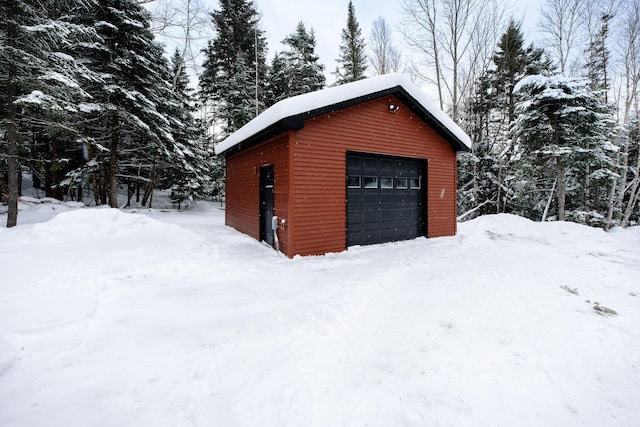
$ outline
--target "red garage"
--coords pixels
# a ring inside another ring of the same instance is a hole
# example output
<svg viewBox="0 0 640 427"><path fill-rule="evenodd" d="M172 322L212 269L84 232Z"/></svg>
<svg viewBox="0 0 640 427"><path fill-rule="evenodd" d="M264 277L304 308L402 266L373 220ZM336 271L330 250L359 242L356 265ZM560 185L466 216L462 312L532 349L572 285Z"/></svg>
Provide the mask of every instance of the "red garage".
<svg viewBox="0 0 640 427"><path fill-rule="evenodd" d="M455 235L456 228L456 152L470 150L470 139L453 121L438 109L417 87L402 75L384 75L286 99L274 105L218 145L215 152L226 157L226 224L271 245L277 244L288 257L343 251L349 246L411 239L420 236L433 237Z"/></svg>

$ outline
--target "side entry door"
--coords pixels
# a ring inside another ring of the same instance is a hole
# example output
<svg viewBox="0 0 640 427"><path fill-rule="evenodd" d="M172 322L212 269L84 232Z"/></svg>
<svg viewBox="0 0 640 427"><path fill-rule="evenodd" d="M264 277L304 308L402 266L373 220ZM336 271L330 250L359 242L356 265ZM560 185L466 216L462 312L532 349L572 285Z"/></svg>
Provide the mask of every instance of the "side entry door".
<svg viewBox="0 0 640 427"><path fill-rule="evenodd" d="M273 241L272 218L274 214L274 165L267 165L260 168L260 240L265 242L272 246L273 246Z"/></svg>

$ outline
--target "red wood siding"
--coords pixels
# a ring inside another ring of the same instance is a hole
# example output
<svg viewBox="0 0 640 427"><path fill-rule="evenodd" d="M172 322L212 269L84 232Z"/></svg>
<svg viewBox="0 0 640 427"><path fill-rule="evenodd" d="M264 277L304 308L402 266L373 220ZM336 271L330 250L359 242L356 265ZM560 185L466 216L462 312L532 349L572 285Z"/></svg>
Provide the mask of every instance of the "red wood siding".
<svg viewBox="0 0 640 427"><path fill-rule="evenodd" d="M226 191L227 199L226 224L255 238L259 239L259 170L262 165L273 164L275 173L274 194L275 215L287 221L278 231L282 251L290 257L296 254L309 255L343 251L346 247L346 151L351 151L417 158L428 160L427 183L427 237L454 235L456 230L456 154L448 143L391 95L305 121L304 129L288 132L229 156L227 160ZM389 102L401 106L397 113L388 113Z"/></svg>
<svg viewBox="0 0 640 427"><path fill-rule="evenodd" d="M288 224L296 235L289 252L304 255L343 251L346 247L346 151L354 151L428 159L427 197L428 209L427 237L453 235L456 231L456 154L448 143L392 96L387 96L305 121L305 127L295 133L290 163L292 167L290 210L293 215ZM397 113L389 113L388 108L389 103L402 106Z"/></svg>
<svg viewBox="0 0 640 427"><path fill-rule="evenodd" d="M259 222L260 211L259 204L259 170L262 165L274 164L274 214L280 218L289 219L289 181L290 177L289 162L289 136L292 132L278 136L259 144L229 156L226 160L226 205L225 218L226 224L259 240L260 227ZM281 251L290 256L289 245L290 240L288 232L290 228L288 222L277 231L280 242Z"/></svg>

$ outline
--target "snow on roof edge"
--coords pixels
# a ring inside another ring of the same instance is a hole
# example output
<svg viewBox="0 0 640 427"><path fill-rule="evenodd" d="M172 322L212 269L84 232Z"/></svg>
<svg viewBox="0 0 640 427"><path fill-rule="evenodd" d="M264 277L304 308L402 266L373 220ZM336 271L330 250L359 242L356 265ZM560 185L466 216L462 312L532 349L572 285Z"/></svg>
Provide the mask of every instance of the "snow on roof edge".
<svg viewBox="0 0 640 427"><path fill-rule="evenodd" d="M400 74L387 74L373 77L342 85L335 86L285 99L273 105L221 142L215 146L215 153L220 154L284 119L328 106L400 86L430 113L434 119L447 129L467 148L471 149L471 141L469 137L450 117L437 107L427 94L423 92L406 77Z"/></svg>

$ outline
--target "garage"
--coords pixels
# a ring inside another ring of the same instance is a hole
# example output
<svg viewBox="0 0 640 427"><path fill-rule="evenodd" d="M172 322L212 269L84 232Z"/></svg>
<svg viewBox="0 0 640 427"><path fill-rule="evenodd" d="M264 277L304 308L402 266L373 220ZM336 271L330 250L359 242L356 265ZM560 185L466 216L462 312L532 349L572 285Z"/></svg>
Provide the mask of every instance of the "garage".
<svg viewBox="0 0 640 427"><path fill-rule="evenodd" d="M425 198L426 188L426 169L425 160L378 155L374 154L348 152L347 157L347 246L372 244L411 239L425 234L426 214Z"/></svg>
<svg viewBox="0 0 640 427"><path fill-rule="evenodd" d="M216 146L216 153L225 158L225 224L269 244L289 257L315 255L343 251L356 246L407 240L422 236L429 238L455 235L457 227L456 153L470 151L471 139L418 88L405 76L386 74L285 99L266 110Z"/></svg>

